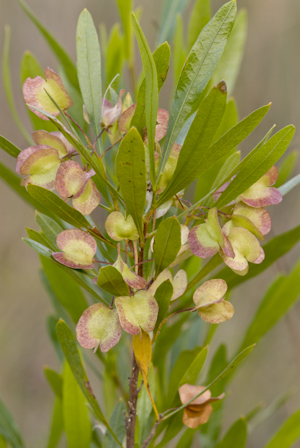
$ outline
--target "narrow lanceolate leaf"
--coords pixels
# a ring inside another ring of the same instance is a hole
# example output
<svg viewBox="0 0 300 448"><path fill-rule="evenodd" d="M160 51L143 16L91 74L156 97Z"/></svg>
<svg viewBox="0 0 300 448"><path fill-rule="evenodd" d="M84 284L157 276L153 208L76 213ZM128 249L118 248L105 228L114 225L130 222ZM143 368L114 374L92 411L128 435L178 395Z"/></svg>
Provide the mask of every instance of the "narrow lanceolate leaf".
<svg viewBox="0 0 300 448"><path fill-rule="evenodd" d="M200 33L204 27L209 21L211 17L211 0L196 0L193 7L190 17L189 26L188 24L187 40L189 51L196 41Z"/></svg>
<svg viewBox="0 0 300 448"><path fill-rule="evenodd" d="M265 258L264 262L258 265L252 263L249 267L249 271L246 277L237 276L231 269L227 267L221 270L218 274L218 278L224 279L228 285L228 289L234 288L240 284L260 274L274 263L281 257L287 253L299 242L300 238L300 226L298 226L293 229L278 236L269 241L266 245L263 246L266 258Z"/></svg>
<svg viewBox="0 0 300 448"><path fill-rule="evenodd" d="M23 238L23 241L33 249L41 255L42 255L47 258L51 259L52 257L52 250L40 243L35 241L35 240L28 238Z"/></svg>
<svg viewBox="0 0 300 448"><path fill-rule="evenodd" d="M156 66L157 73L158 87L158 92L162 88L168 73L169 68L170 54L170 48L169 43L165 42L157 48L153 54L153 58ZM137 104L135 112L131 122L131 126L135 126L142 135L145 124L145 96L146 84L144 79L141 84L138 94L137 100Z"/></svg>
<svg viewBox="0 0 300 448"><path fill-rule="evenodd" d="M53 36L44 26L34 14L24 0L18 0L19 4L30 19L36 26L45 39L62 66L63 66L67 76L72 84L77 88L79 88L76 68L72 60L65 50L61 46L58 42Z"/></svg>
<svg viewBox="0 0 300 448"><path fill-rule="evenodd" d="M181 149L176 169L168 185L158 201L158 205L164 203L178 192L185 188L193 181L198 178L201 173L203 165L210 155L210 147L214 136L222 119L226 106L226 100L227 96L225 83L223 82L214 87L201 105L188 133L183 146Z"/></svg>
<svg viewBox="0 0 300 448"><path fill-rule="evenodd" d="M283 196L290 192L290 191L300 183L300 174L298 174L298 175L294 177L278 188L278 189Z"/></svg>
<svg viewBox="0 0 300 448"><path fill-rule="evenodd" d="M46 207L52 212L60 218L72 225L79 228L83 227L85 228L89 228L90 224L82 214L70 206L54 193L44 188L38 186L32 185L28 185L27 189L29 194L36 200L42 204Z"/></svg>
<svg viewBox="0 0 300 448"><path fill-rule="evenodd" d="M214 448L243 448L246 446L247 438L247 423L245 419L241 418L234 423L224 437L223 440L218 443Z"/></svg>
<svg viewBox="0 0 300 448"><path fill-rule="evenodd" d="M150 174L153 191L156 191L155 162L154 154L155 148L155 135L158 107L158 90L157 71L153 56L143 32L134 14L132 16L134 28L141 55L143 65L145 80L145 107L147 131L150 163Z"/></svg>
<svg viewBox="0 0 300 448"><path fill-rule="evenodd" d="M221 59L213 76L213 82L215 83L223 79L225 80L228 88L228 95L231 96L236 82L243 56L247 32L247 14L246 10L241 10L238 14L233 28Z"/></svg>
<svg viewBox="0 0 300 448"><path fill-rule="evenodd" d="M108 430L112 435L117 442L118 442L118 446L122 447L121 443L117 439L106 420L94 395L92 390L87 376L82 363L81 358L76 345L75 339L70 329L66 323L61 319L60 319L56 327L59 341L66 358L76 380L87 400L96 419L104 423Z"/></svg>
<svg viewBox="0 0 300 448"><path fill-rule="evenodd" d="M166 280L159 286L155 293L155 298L157 302L159 307L159 311L156 324L154 330L154 335L155 335L160 325L166 316L169 308L170 303L173 293L173 287L170 281L171 280Z"/></svg>
<svg viewBox="0 0 300 448"><path fill-rule="evenodd" d="M87 302L78 284L74 282L74 280L70 278L68 274L64 272L60 269L58 265L53 263L49 260L44 257L40 257L41 263L44 271L54 293L56 297L60 303L67 311L75 324L77 324L78 321L83 312L88 306Z"/></svg>
<svg viewBox="0 0 300 448"><path fill-rule="evenodd" d="M265 115L269 109L270 105L268 105L256 111L247 117L223 136L216 143L220 143L220 150L219 154L224 155L224 144L227 151L229 151L246 138L259 123ZM178 218L183 216L189 213L213 195L214 192L218 189L226 182L230 180L250 159L268 140L275 126L273 126L255 148L234 168L224 181L195 203L187 210L179 215L178 214ZM247 121L250 126L249 132L245 135L243 132L244 124L247 130ZM240 131L242 132L242 138L236 143L238 139ZM253 117L255 122L251 124ZM215 150L217 148L214 148L215 144L211 147ZM258 120L255 125L256 118ZM243 124L242 128L239 126ZM216 163L214 159L213 164ZM251 127L254 123L254 125L251 129ZM262 115L260 114L262 111Z"/></svg>
<svg viewBox="0 0 300 448"><path fill-rule="evenodd" d="M97 281L97 285L104 290L117 297L122 296L129 296L129 289L127 284L124 280L121 274L115 267L111 266L106 266L101 269Z"/></svg>
<svg viewBox="0 0 300 448"><path fill-rule="evenodd" d="M20 149L8 140L2 136L0 136L0 148L4 150L6 152L13 157L17 158L18 154L22 151Z"/></svg>
<svg viewBox="0 0 300 448"><path fill-rule="evenodd" d="M265 448L289 448L293 446L296 441L300 438L300 408L292 415L287 419L283 425L276 434L272 438L266 446Z"/></svg>
<svg viewBox="0 0 300 448"><path fill-rule="evenodd" d="M174 34L173 51L173 73L174 83L177 84L179 78L184 65L186 59L187 53L185 46L183 19L181 15L177 15L176 22L176 26Z"/></svg>
<svg viewBox="0 0 300 448"><path fill-rule="evenodd" d="M170 152L183 125L192 111L193 105L205 88L213 73L220 59L226 44L229 35L232 29L236 13L236 1L230 1L223 6L201 32L189 55L185 66L180 76L171 107L170 120L166 140L164 153L158 174L161 174L169 157Z"/></svg>
<svg viewBox="0 0 300 448"><path fill-rule="evenodd" d="M77 27L76 38L77 60L77 68L80 87L83 99L95 137L97 137L101 130L102 106L102 99L101 60L100 47L97 32L95 28L93 20L89 12L85 8L79 18Z"/></svg>
<svg viewBox="0 0 300 448"><path fill-rule="evenodd" d="M300 262L298 262L292 272L287 276L281 275L272 285L266 294L260 305L254 318L247 331L241 347L243 348L250 344L257 343L290 309L300 297ZM284 296L285 300L281 300Z"/></svg>
<svg viewBox="0 0 300 448"><path fill-rule="evenodd" d="M175 259L180 249L181 245L181 229L178 221L175 217L173 218L168 218L161 222L156 232L154 242L154 259L156 267L156 273L157 275L162 271L168 267Z"/></svg>
<svg viewBox="0 0 300 448"><path fill-rule="evenodd" d="M245 191L264 175L279 159L284 153L288 147L294 135L295 131L294 126L290 125L278 132L255 153L241 169L238 174L225 191L220 197L216 203L216 207L220 208L226 205Z"/></svg>
<svg viewBox="0 0 300 448"><path fill-rule="evenodd" d="M63 419L62 400L56 397L54 401L54 404L52 412L52 418L50 428L50 434L48 440L47 448L56 448L57 446L63 431Z"/></svg>
<svg viewBox="0 0 300 448"><path fill-rule="evenodd" d="M280 164L278 167L278 177L276 182L274 186L277 188L281 187L281 186L289 180L295 169L296 168L299 157L299 151L295 150L290 152L289 153Z"/></svg>
<svg viewBox="0 0 300 448"><path fill-rule="evenodd" d="M131 18L131 13L133 8L132 4L132 0L116 0L118 6L123 28L124 34L124 50L125 58L130 61L130 65L132 64L134 55L133 54L133 30Z"/></svg>
<svg viewBox="0 0 300 448"><path fill-rule="evenodd" d="M126 431L124 421L124 414L126 411L126 407L124 401L120 398L113 411L109 421L111 427L116 436L121 442L124 438ZM103 441L103 448L117 448L118 445L109 432L106 432Z"/></svg>
<svg viewBox="0 0 300 448"><path fill-rule="evenodd" d="M20 431L16 423L2 401L0 401L0 433L10 445L14 448L25 448L25 446L21 436Z"/></svg>
<svg viewBox="0 0 300 448"><path fill-rule="evenodd" d="M171 406L180 386L184 384L194 384L196 383L205 361L207 356L208 346L202 349L198 348L192 351L183 351L180 355L171 375L168 391L167 398L167 403Z"/></svg>
<svg viewBox="0 0 300 448"><path fill-rule="evenodd" d="M162 10L162 15L160 23L160 30L158 38L159 45L165 41L171 41L173 34L176 22L176 18L178 14L183 14L190 0L164 0Z"/></svg>
<svg viewBox="0 0 300 448"><path fill-rule="evenodd" d="M44 72L41 67L39 63L32 53L25 51L22 59L20 71L20 75L21 87L27 78L34 78L37 76L45 77ZM42 129L50 132L56 130L54 125L49 121L43 120L35 114L27 107L26 108L27 112L29 116L34 130L38 130ZM68 88L66 86L67 90L68 92Z"/></svg>
<svg viewBox="0 0 300 448"><path fill-rule="evenodd" d="M58 223L48 216L41 213L36 213L36 221L37 223L40 227L44 235L49 242L55 247L57 247L56 244L56 240L57 236L60 232L64 230Z"/></svg>
<svg viewBox="0 0 300 448"><path fill-rule="evenodd" d="M5 30L5 35L4 48L2 62L2 71L4 88L6 96L10 111L15 122L18 128L27 142L32 145L32 139L30 135L27 131L22 122L18 113L14 102L12 85L11 82L10 63L9 58L10 46L11 34L10 27L6 25Z"/></svg>
<svg viewBox="0 0 300 448"><path fill-rule="evenodd" d="M142 241L144 239L143 228L143 215L145 206L147 186L146 178L145 149L142 139L138 131L133 127L125 136L120 145L116 160L116 172L122 194L126 204L126 208L128 212L133 218Z"/></svg>
<svg viewBox="0 0 300 448"><path fill-rule="evenodd" d="M62 375L61 375L54 370L47 367L44 367L44 373L47 380L50 386L55 394L58 398L62 399L63 393L63 380Z"/></svg>
<svg viewBox="0 0 300 448"><path fill-rule="evenodd" d="M236 356L232 362L213 380L202 392L197 395L180 407L163 418L162 420L165 420L169 418L179 412L185 408L193 401L217 383L230 375L232 375L241 362L250 354L253 349L255 345L252 345L244 350Z"/></svg>
<svg viewBox="0 0 300 448"><path fill-rule="evenodd" d="M69 446L83 446L89 446L91 441L91 434L92 430L88 412L88 408L86 403L86 399L81 390L68 364L66 362L63 375L63 414L64 428Z"/></svg>

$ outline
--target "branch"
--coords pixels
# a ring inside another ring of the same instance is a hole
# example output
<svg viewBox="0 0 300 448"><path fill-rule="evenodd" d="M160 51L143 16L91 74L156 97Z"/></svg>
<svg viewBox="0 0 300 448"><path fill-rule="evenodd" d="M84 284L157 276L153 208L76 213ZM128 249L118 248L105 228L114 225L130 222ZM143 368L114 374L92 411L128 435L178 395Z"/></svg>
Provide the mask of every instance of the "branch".
<svg viewBox="0 0 300 448"><path fill-rule="evenodd" d="M139 369L136 362L135 356L133 355L132 375L131 376L129 386L129 398L128 405L129 409L128 416L126 423L127 437L127 448L134 448L134 447L136 416L137 401L138 395L137 385L139 374Z"/></svg>
<svg viewBox="0 0 300 448"><path fill-rule="evenodd" d="M143 442L142 448L146 448L148 446L152 439L155 435L158 425L159 427L160 421L157 421L154 425L152 429L150 434L146 440L145 438L144 444Z"/></svg>

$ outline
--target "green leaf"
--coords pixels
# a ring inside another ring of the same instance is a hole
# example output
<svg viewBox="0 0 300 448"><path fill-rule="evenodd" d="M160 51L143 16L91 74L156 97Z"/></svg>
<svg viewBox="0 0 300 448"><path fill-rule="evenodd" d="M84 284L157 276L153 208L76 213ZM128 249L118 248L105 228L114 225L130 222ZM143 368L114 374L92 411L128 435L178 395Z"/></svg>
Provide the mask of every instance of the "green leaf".
<svg viewBox="0 0 300 448"><path fill-rule="evenodd" d="M201 443L204 448L208 448L214 446L217 442L219 438L222 426L223 416L224 400L219 400L214 405L214 418L209 420L206 424L201 427ZM219 373L221 371L225 369L227 364L227 351L225 345L220 345L215 354L211 362L207 376L204 384L209 384ZM211 389L212 396L217 396L224 392L225 384L225 380L219 382L214 386ZM210 328L218 327L215 325Z"/></svg>
<svg viewBox="0 0 300 448"><path fill-rule="evenodd" d="M56 448L57 446L63 431L63 417L62 400L56 397L54 403L54 408L53 406L51 425L49 438L47 446L47 448Z"/></svg>
<svg viewBox="0 0 300 448"><path fill-rule="evenodd" d="M119 24L115 24L112 28L110 34L107 51L106 66L106 86L114 79L117 74L121 74L124 60L124 51L123 53L124 42L123 38L119 30Z"/></svg>
<svg viewBox="0 0 300 448"><path fill-rule="evenodd" d="M77 74L76 68L72 60L65 50L61 46L58 42L53 36L45 27L34 14L24 0L18 0L20 5L26 14L35 25L43 36L61 64L64 68L67 75L70 81L75 87L79 89Z"/></svg>
<svg viewBox="0 0 300 448"><path fill-rule="evenodd" d="M156 324L153 332L154 336L158 330L159 326L166 316L169 308L171 299L173 294L173 287L170 281L166 280L158 287L155 293L155 298L158 304L159 308L159 310Z"/></svg>
<svg viewBox="0 0 300 448"><path fill-rule="evenodd" d="M224 158L217 162L209 169L205 172L197 182L197 187L195 193L194 202L203 197L212 190L212 186L214 183L227 159L226 157L230 157L232 154L231 150ZM225 112L223 118L213 139L213 143L217 141L221 137L234 126L239 122L237 106L234 99L230 99L227 103ZM232 150L234 153L235 149Z"/></svg>
<svg viewBox="0 0 300 448"><path fill-rule="evenodd" d="M224 183L227 178L238 165L240 163L241 151L237 151L232 154L224 161L223 165L218 173L218 174L213 183L211 189L213 190L219 186L219 185ZM210 203L212 204L212 197Z"/></svg>
<svg viewBox="0 0 300 448"><path fill-rule="evenodd" d="M63 380L62 375L59 374L54 370L47 367L44 367L44 373L48 382L56 396L61 399L62 399L63 393Z"/></svg>
<svg viewBox="0 0 300 448"><path fill-rule="evenodd" d="M173 52L173 69L174 83L177 84L179 78L185 62L187 54L184 43L184 38L183 21L182 16L178 14L176 18L176 26L174 35Z"/></svg>
<svg viewBox="0 0 300 448"><path fill-rule="evenodd" d="M171 41L175 26L176 22L176 18L178 14L183 14L190 0L164 0L162 12L162 17L160 23L160 30L158 38L158 43L160 44L166 41Z"/></svg>
<svg viewBox="0 0 300 448"><path fill-rule="evenodd" d="M91 227L89 223L83 215L78 211L73 208L64 201L56 194L44 188L34 185L28 185L27 191L36 201L40 202L43 206L48 208L53 213L66 222L78 228L84 227L85 228L89 228Z"/></svg>
<svg viewBox="0 0 300 448"><path fill-rule="evenodd" d="M77 284L62 270L55 264L43 257L41 257L41 261L43 269L52 288L57 298L62 305L68 312L72 319L76 325L83 312L88 306L87 302L81 290Z"/></svg>
<svg viewBox="0 0 300 448"><path fill-rule="evenodd" d="M155 133L157 120L158 104L158 89L157 72L155 62L149 46L142 30L134 14L132 13L133 25L141 55L143 65L145 80L145 109L147 130L150 164L150 175L153 191L156 192L155 160L154 156L155 148Z"/></svg>
<svg viewBox="0 0 300 448"><path fill-rule="evenodd" d="M292 174L297 164L299 156L299 152L295 150L295 151L290 152L284 159L281 163L278 168L278 178L275 184L275 188L281 187L284 183L288 181L288 180Z"/></svg>
<svg viewBox="0 0 300 448"><path fill-rule="evenodd" d="M241 65L247 34L247 14L246 10L241 10L237 15L236 20L222 56L213 76L213 84L223 79L224 79L228 88L228 95L231 97Z"/></svg>
<svg viewBox="0 0 300 448"><path fill-rule="evenodd" d="M290 192L290 191L300 183L300 174L298 174L298 175L294 177L278 188L278 189L283 196Z"/></svg>
<svg viewBox="0 0 300 448"><path fill-rule="evenodd" d="M189 51L196 41L200 33L205 26L209 21L211 17L211 9L210 0L196 0L194 4L193 8L191 12L188 27L187 40Z"/></svg>
<svg viewBox="0 0 300 448"><path fill-rule="evenodd" d="M208 351L208 347L204 347L197 355L194 359L192 363L190 365L186 370L184 374L180 380L178 386L179 387L185 383L192 384L196 383L200 372L205 362L207 355Z"/></svg>
<svg viewBox="0 0 300 448"><path fill-rule="evenodd" d="M283 425L276 434L272 438L266 446L265 448L289 448L299 439L300 435L300 409L287 419Z"/></svg>
<svg viewBox="0 0 300 448"><path fill-rule="evenodd" d="M79 17L76 35L77 66L80 88L86 109L93 131L95 137L99 136L101 129L102 107L102 101L101 58L100 47L98 37L91 14L85 8ZM100 144L100 139L97 140Z"/></svg>
<svg viewBox="0 0 300 448"><path fill-rule="evenodd" d="M51 315L47 317L46 322L46 327L47 333L53 348L58 360L61 364L62 360L63 362L64 356L58 340L56 330L56 325L59 319L55 316ZM67 313L65 313L65 310L61 307L63 312L58 314L58 315L62 317L66 314L66 319L68 319ZM47 290L47 291L49 295L49 291ZM53 290L52 293L54 295Z"/></svg>
<svg viewBox="0 0 300 448"><path fill-rule="evenodd" d="M169 126L166 138L164 153L160 166L159 175L162 173L173 145L178 135L186 120L191 113L195 102L203 91L211 77L220 59L235 19L236 11L236 1L230 1L223 6L201 32L187 59L186 64L180 76L171 107Z"/></svg>
<svg viewBox="0 0 300 448"><path fill-rule="evenodd" d="M11 80L10 65L9 58L10 48L11 32L10 28L7 24L5 27L5 37L3 54L2 63L2 73L3 79L4 89L11 114L19 130L27 142L31 145L33 141L30 135L23 124L21 119L16 108L13 96L13 92Z"/></svg>
<svg viewBox="0 0 300 448"><path fill-rule="evenodd" d="M88 412L88 408L86 404L86 398L80 388L68 364L66 362L63 375L63 417L64 427L69 447L88 447L90 446L92 430Z"/></svg>
<svg viewBox="0 0 300 448"><path fill-rule="evenodd" d="M294 135L295 129L292 125L283 129L276 134L257 151L242 167L235 178L217 201L215 205L216 207L221 208L226 205L245 191L264 175L278 160L284 153L288 147Z"/></svg>
<svg viewBox="0 0 300 448"><path fill-rule="evenodd" d="M128 212L133 218L142 241L144 240L143 225L143 216L146 200L147 185L146 178L145 151L144 145L141 136L135 128L132 128L125 136L120 145L116 159L116 173L120 186L121 192L126 204L126 208Z"/></svg>
<svg viewBox="0 0 300 448"><path fill-rule="evenodd" d="M300 262L298 262L292 272L287 276L282 275L276 279L267 292L258 309L254 318L247 331L241 347L244 348L250 344L257 343L288 311L296 302L300 295Z"/></svg>
<svg viewBox="0 0 300 448"><path fill-rule="evenodd" d="M242 361L250 354L253 349L255 345L252 345L244 350L236 356L232 362L209 384L203 391L194 397L186 403L178 408L174 411L167 415L162 419L163 421L169 418L182 410L186 407L193 401L201 395L207 390L208 390L217 383L230 375L231 376Z"/></svg>
<svg viewBox="0 0 300 448"><path fill-rule="evenodd" d="M157 48L153 54L153 58L156 66L157 74L158 88L158 92L162 88L167 76L169 68L170 54L170 48L169 43L165 42ZM130 125L137 128L141 135L143 134L143 129L145 126L145 97L146 85L144 78L138 92L136 109Z"/></svg>
<svg viewBox="0 0 300 448"><path fill-rule="evenodd" d="M21 87L27 78L35 78L36 76L40 76L44 78L44 73L38 61L30 51L25 51L21 62L20 75ZM28 114L34 130L38 130L42 129L51 132L56 130L55 126L51 122L44 120L40 118L35 114L27 107L26 108Z"/></svg>
<svg viewBox="0 0 300 448"><path fill-rule="evenodd" d="M23 238L23 241L40 254L49 259L53 258L52 257L52 250L40 243L35 241L35 240L28 238Z"/></svg>
<svg viewBox="0 0 300 448"><path fill-rule="evenodd" d="M178 221L175 217L171 217L162 221L158 227L155 235L154 244L154 260L156 267L156 276L162 271L168 267L175 259L180 249L181 245L181 230L180 225Z"/></svg>
<svg viewBox="0 0 300 448"><path fill-rule="evenodd" d="M125 58L130 61L131 66L133 61L134 56L133 51L134 51L133 44L133 30L131 18L131 12L133 8L132 0L116 0L121 18L124 35L124 48Z"/></svg>
<svg viewBox="0 0 300 448"><path fill-rule="evenodd" d="M2 136L0 136L0 148L13 157L17 158L18 154L22 151L20 149L4 137Z"/></svg>
<svg viewBox="0 0 300 448"><path fill-rule="evenodd" d="M105 291L117 297L122 296L129 296L129 290L128 286L125 282L120 272L113 266L107 266L100 269L99 275L97 281L97 285Z"/></svg>
<svg viewBox="0 0 300 448"><path fill-rule="evenodd" d="M107 428L117 442L120 447L123 447L116 437L105 418L93 393L87 376L82 363L81 358L76 345L75 339L70 329L66 323L61 319L57 324L57 332L60 343L69 365L77 382L81 389L90 406L93 413L97 420L101 421Z"/></svg>
<svg viewBox="0 0 300 448"><path fill-rule="evenodd" d="M243 448L246 446L247 438L247 423L245 419L241 418L234 423L226 434L222 441L218 443L215 447L216 448Z"/></svg>
<svg viewBox="0 0 300 448"><path fill-rule="evenodd" d="M12 445L12 448L25 448L25 446L21 436L20 431L16 423L2 401L0 399L0 433L8 443Z"/></svg>
<svg viewBox="0 0 300 448"><path fill-rule="evenodd" d="M224 182L231 180L232 178L248 161L268 140L273 131L275 124L267 133L264 137L259 143L231 172L224 181L212 190L199 200L184 213L185 214L190 212L196 207L200 204L205 203L209 200L215 191L222 186ZM204 175L204 179L211 174L212 170L208 170ZM212 168L217 168L219 163L216 163ZM255 115L257 111L250 115ZM184 216L182 214L177 217ZM203 176L201 176L201 181L203 178ZM248 118L251 116L247 117Z"/></svg>
<svg viewBox="0 0 300 448"><path fill-rule="evenodd" d="M187 383L190 384L194 384L196 383L205 361L207 356L208 347L202 348L204 349L197 348L193 351L184 351L180 354L178 359L175 365L169 382L169 386L168 390L167 399L168 404L172 405L173 400L178 392L179 387Z"/></svg>
<svg viewBox="0 0 300 448"><path fill-rule="evenodd" d="M36 213L36 221L37 223L40 227L47 240L55 247L57 247L56 242L57 235L64 230L58 223L48 216L43 214L44 213Z"/></svg>
<svg viewBox="0 0 300 448"><path fill-rule="evenodd" d="M7 445L5 440L0 433L0 448L7 448Z"/></svg>
<svg viewBox="0 0 300 448"><path fill-rule="evenodd" d="M224 83L220 83L212 89L207 97L201 105L188 133L180 152L179 157L175 171L168 185L160 197L157 204L161 205L180 191L185 188L202 174L203 170L202 168L210 158L211 146L212 139L216 132L222 119L226 106L226 97L227 99L226 86Z"/></svg>
<svg viewBox="0 0 300 448"><path fill-rule="evenodd" d="M126 409L123 399L120 399L114 409L110 418L110 423L111 427L119 441L120 440L121 442L124 438L126 430L125 431L124 416ZM111 435L112 434L106 433L103 440L103 448L117 448L118 445Z"/></svg>
<svg viewBox="0 0 300 448"><path fill-rule="evenodd" d="M299 242L300 238L300 226L299 226L274 238L267 243L263 247L265 254L265 259L263 263L259 265L250 264L248 273L246 277L237 276L231 269L227 267L221 270L218 274L218 278L224 279L228 285L228 289L232 289L244 282L260 274L268 268L274 263L281 257L287 253Z"/></svg>
<svg viewBox="0 0 300 448"><path fill-rule="evenodd" d="M54 249L53 247L42 234L32 229L28 228L26 228L26 229L29 239L33 240L38 243L39 243L52 251Z"/></svg>
<svg viewBox="0 0 300 448"><path fill-rule="evenodd" d="M264 402L258 405L248 414L246 418L248 423L248 430L249 434L258 426L263 423L269 418L275 414L282 406L286 404L289 399L294 395L294 391L288 390L290 391L285 392L281 394L268 406L264 409Z"/></svg>
<svg viewBox="0 0 300 448"><path fill-rule="evenodd" d="M196 429L193 429L187 428L176 446L176 448L189 448L191 447L193 443L193 439L195 435L196 431Z"/></svg>

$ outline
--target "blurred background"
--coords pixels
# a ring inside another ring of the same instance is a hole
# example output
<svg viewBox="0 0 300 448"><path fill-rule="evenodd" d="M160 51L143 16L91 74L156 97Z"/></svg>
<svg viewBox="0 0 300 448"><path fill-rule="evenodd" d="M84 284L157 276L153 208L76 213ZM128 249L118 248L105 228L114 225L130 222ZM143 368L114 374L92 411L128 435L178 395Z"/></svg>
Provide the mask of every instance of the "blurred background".
<svg viewBox="0 0 300 448"><path fill-rule="evenodd" d="M47 435L52 403L52 394L43 375L42 367L46 364L55 368L59 367L45 330L45 320L51 310L49 301L39 279L39 263L37 254L20 240L26 236L25 226L36 228L33 211L0 180L0 395L20 426L29 447L37 448L43 446ZM239 109L241 118L272 100L272 108L260 127L247 139L242 148L247 154L275 122L279 129L293 122L300 130L300 85L299 81L300 63L299 43L300 39L300 0L238 0L238 8L247 8L249 19L248 40L240 74L234 93ZM293 411L300 407L300 302L261 342L236 376L231 386L231 394L226 403L226 426L230 424L239 416L246 413L259 402L269 403L282 392L292 388L298 390L285 406L251 435L248 448L262 448L270 436ZM4 42L4 25L9 24L12 30L11 55L11 70L16 106L29 131L29 123L20 89L19 71L22 54L26 50L32 51L43 67L57 68L53 55L45 42L19 6L16 0L0 0L0 49ZM119 19L115 3L111 0L27 0L29 5L40 19L63 45L75 60L75 37L77 18L84 7L88 8L97 24L104 22L108 30ZM258 278L248 282L234 292L232 300L236 310L234 319L222 325L222 332L218 332L214 346L222 340L228 345L230 355L234 352L244 331L273 277L280 272L288 272L300 255L298 245L287 256L281 259ZM281 233L296 226L300 221L300 191L298 187L285 197L285 201L272 212L272 235ZM142 7L141 24L153 50L162 0L136 0L135 4ZM2 84L0 88L0 133L23 149L27 146L10 116ZM169 108L170 88L162 90L161 107ZM289 150L300 149L300 138L298 132ZM13 167L13 160L2 151L1 160ZM225 1L221 0L212 0L214 13ZM186 24L190 9L183 15ZM300 448L300 441L294 447Z"/></svg>

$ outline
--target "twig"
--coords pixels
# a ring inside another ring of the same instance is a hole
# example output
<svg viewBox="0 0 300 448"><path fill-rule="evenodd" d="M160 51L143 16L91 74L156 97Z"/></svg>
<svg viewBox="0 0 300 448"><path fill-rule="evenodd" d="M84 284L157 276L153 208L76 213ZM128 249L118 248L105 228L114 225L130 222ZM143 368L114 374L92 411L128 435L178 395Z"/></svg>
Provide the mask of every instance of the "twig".
<svg viewBox="0 0 300 448"><path fill-rule="evenodd" d="M144 444L143 442L142 448L146 448L148 446L152 439L155 435L158 425L159 427L160 421L157 421L154 425L147 439L145 439Z"/></svg>
<svg viewBox="0 0 300 448"><path fill-rule="evenodd" d="M153 258L151 259L142 261L132 266L130 269L134 269L133 268L140 265L141 264L142 264L153 261L154 259Z"/></svg>
<svg viewBox="0 0 300 448"><path fill-rule="evenodd" d="M134 448L135 429L136 419L136 412L138 393L137 389L137 385L139 374L139 369L136 362L135 356L133 354L132 374L130 379L129 388L129 399L128 403L129 407L128 417L126 420L126 425L127 435L126 439L127 443L127 448Z"/></svg>
<svg viewBox="0 0 300 448"><path fill-rule="evenodd" d="M71 119L71 120L78 128L83 134L86 140L90 147L92 147L91 143L88 137L84 131L81 127L67 111L64 111L64 113L67 117Z"/></svg>
<svg viewBox="0 0 300 448"><path fill-rule="evenodd" d="M121 138L112 145L101 154L100 157L101 158L111 149L123 139L126 134L124 134Z"/></svg>

